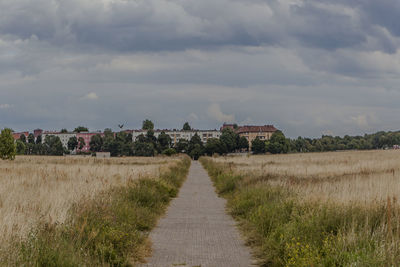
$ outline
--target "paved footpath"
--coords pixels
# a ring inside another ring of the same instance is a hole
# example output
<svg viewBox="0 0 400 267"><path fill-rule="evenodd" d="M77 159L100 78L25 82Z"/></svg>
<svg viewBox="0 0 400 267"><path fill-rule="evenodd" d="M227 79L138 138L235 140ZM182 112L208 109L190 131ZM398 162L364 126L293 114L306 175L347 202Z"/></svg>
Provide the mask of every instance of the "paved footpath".
<svg viewBox="0 0 400 267"><path fill-rule="evenodd" d="M219 267L245 267L252 266L252 259L250 253L249 248L245 246L235 226L235 222L230 216L225 213L225 200L218 197L208 175L199 162L195 161L191 165L188 177L181 189L177 198L172 201L165 217L160 220L158 225L150 235L153 245L153 255L144 266L151 266L164 267L177 266L204 267L208 266Z"/></svg>

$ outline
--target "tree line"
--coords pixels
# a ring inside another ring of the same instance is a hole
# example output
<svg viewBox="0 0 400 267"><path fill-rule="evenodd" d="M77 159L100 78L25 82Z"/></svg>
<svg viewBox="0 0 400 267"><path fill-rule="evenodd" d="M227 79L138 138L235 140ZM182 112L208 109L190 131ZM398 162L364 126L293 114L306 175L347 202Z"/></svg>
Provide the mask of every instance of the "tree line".
<svg viewBox="0 0 400 267"><path fill-rule="evenodd" d="M241 137L233 130L229 128L224 129L219 138L209 138L204 145L200 136L196 133L190 140L180 139L174 144L170 136L163 132L156 137L154 133L154 124L149 120L144 120L141 128L147 130L146 134L141 134L133 141L132 134L124 131L115 133L110 129L105 129L104 134L97 134L92 137L89 144L91 153L96 152L110 152L111 156L154 156L159 154L170 155L178 153L186 153L194 159L198 159L202 155L224 154L249 150L249 142L245 137ZM256 154L272 153L271 154L304 152L315 152L351 150L386 149L400 144L400 131L392 132L381 131L373 134L366 134L362 136L353 136L345 135L345 137L324 135L319 138L306 138L300 137L293 139L288 138L280 131L275 131L269 140L254 139L251 144L251 153ZM16 154L25 155L61 155L81 150L86 144L83 138L71 137L68 141L67 147L63 147L60 137L53 135L47 135L43 141L41 135L36 138L32 133L26 137L23 133L15 143L11 129L6 129L1 130L0 139L0 159L14 159ZM88 131L87 127L79 126L73 132L81 132ZM191 130L190 124L186 122L181 130ZM64 128L62 132L68 132Z"/></svg>

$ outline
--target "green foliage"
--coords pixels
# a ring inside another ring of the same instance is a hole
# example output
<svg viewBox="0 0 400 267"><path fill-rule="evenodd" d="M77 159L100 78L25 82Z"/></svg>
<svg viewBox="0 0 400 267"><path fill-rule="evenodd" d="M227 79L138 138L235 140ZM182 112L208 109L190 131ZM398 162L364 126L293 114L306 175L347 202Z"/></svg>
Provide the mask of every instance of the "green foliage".
<svg viewBox="0 0 400 267"><path fill-rule="evenodd" d="M31 144L35 144L35 138L33 134L31 132L28 136L28 143Z"/></svg>
<svg viewBox="0 0 400 267"><path fill-rule="evenodd" d="M57 156L63 155L64 150L63 147L62 143L59 137L57 136L51 135L47 135L45 138L43 146L44 151L46 155L59 155Z"/></svg>
<svg viewBox="0 0 400 267"><path fill-rule="evenodd" d="M99 134L95 134L97 135L92 136L89 144L90 146L90 150L94 152L98 152L102 151L103 145L103 139L101 135Z"/></svg>
<svg viewBox="0 0 400 267"><path fill-rule="evenodd" d="M133 146L133 152L135 156L141 156L150 157L155 155L155 149L153 144L151 143L136 141Z"/></svg>
<svg viewBox="0 0 400 267"><path fill-rule="evenodd" d="M266 151L266 146L265 142L261 140L258 137L253 140L252 141L251 149L254 155L255 154L264 154Z"/></svg>
<svg viewBox="0 0 400 267"><path fill-rule="evenodd" d="M208 139L206 144L205 147L205 153L210 156L214 155L212 154L217 154L222 155L227 153L227 149L225 143L221 142L220 139L215 138L212 138Z"/></svg>
<svg viewBox="0 0 400 267"><path fill-rule="evenodd" d="M60 132L63 133L68 133L68 130L64 128L63 129L62 128Z"/></svg>
<svg viewBox="0 0 400 267"><path fill-rule="evenodd" d="M239 139L237 134L230 128L224 128L220 137L220 141L226 146L227 152L234 152L238 147L238 143L237 143Z"/></svg>
<svg viewBox="0 0 400 267"><path fill-rule="evenodd" d="M382 131L372 134L366 134L363 136L351 136L345 135L344 137L323 135L321 138L316 138L314 139L298 137L299 138L290 140L290 151L295 152L321 152L326 151L349 150L357 150L380 149L384 149L391 148L395 145L400 145L400 131L396 132L387 132Z"/></svg>
<svg viewBox="0 0 400 267"><path fill-rule="evenodd" d="M167 156L171 156L177 153L175 149L173 148L168 148L162 151L162 154Z"/></svg>
<svg viewBox="0 0 400 267"><path fill-rule="evenodd" d="M81 126L79 126L75 128L73 132L79 133L82 132L88 132L89 131L87 127Z"/></svg>
<svg viewBox="0 0 400 267"><path fill-rule="evenodd" d="M192 159L197 160L203 155L204 155L204 149L202 145L196 144L192 147L192 148L189 153L189 155Z"/></svg>
<svg viewBox="0 0 400 267"><path fill-rule="evenodd" d="M171 137L168 135L163 131L159 134L157 141L159 145L159 151L163 151L169 148L170 148L171 144Z"/></svg>
<svg viewBox="0 0 400 267"><path fill-rule="evenodd" d="M243 136L239 138L238 145L238 149L243 150L248 150L249 148L249 143L246 137Z"/></svg>
<svg viewBox="0 0 400 267"><path fill-rule="evenodd" d="M183 139L179 139L177 143L175 145L175 149L177 152L178 153L183 153L188 151L189 143L187 140Z"/></svg>
<svg viewBox="0 0 400 267"><path fill-rule="evenodd" d="M67 144L69 150L71 151L75 150L78 146L78 140L76 136L72 136L74 137L70 137Z"/></svg>
<svg viewBox="0 0 400 267"><path fill-rule="evenodd" d="M22 142L24 141L18 140L16 142L16 154L19 155L24 155L26 152L26 143Z"/></svg>
<svg viewBox="0 0 400 267"><path fill-rule="evenodd" d="M151 120L147 119L143 121L142 125L142 129L145 130L153 130L154 128L154 124Z"/></svg>
<svg viewBox="0 0 400 267"><path fill-rule="evenodd" d="M185 122L183 126L182 130L186 131L190 131L192 129L188 122Z"/></svg>
<svg viewBox="0 0 400 267"><path fill-rule="evenodd" d="M219 193L227 198L229 210L233 217L238 220L243 231L246 235L258 258L261 266L388 266L395 266L400 260L400 249L391 238L388 238L388 213L398 214L399 210L389 211L387 206L383 204L371 206L322 203L302 200L299 196L286 187L272 186L257 177L247 177L233 174L228 165L218 164L207 158L201 158L202 163L208 171ZM398 226L392 225L390 236L395 236L400 230Z"/></svg>
<svg viewBox="0 0 400 267"><path fill-rule="evenodd" d="M78 147L81 151L86 144L85 141L83 137L79 137L78 140Z"/></svg>
<svg viewBox="0 0 400 267"><path fill-rule="evenodd" d="M113 188L91 200L78 203L71 209L68 220L63 225L41 223L39 228L34 230L19 246L19 256L12 259L13 263L8 265L24 266L131 266L144 260L148 253L148 234L154 227L158 219L164 212L171 198L175 197L187 174L190 164L190 159L186 157L176 165L156 179L146 178L132 181L128 186Z"/></svg>
<svg viewBox="0 0 400 267"><path fill-rule="evenodd" d="M11 129L6 128L1 131L0 136L0 158L4 160L13 160L15 159L16 151L16 146L14 142L14 140Z"/></svg>
<svg viewBox="0 0 400 267"><path fill-rule="evenodd" d="M204 155L204 148L201 139L197 133L191 138L191 139L189 142L187 153L191 158L195 160L199 159L200 156Z"/></svg>
<svg viewBox="0 0 400 267"><path fill-rule="evenodd" d="M286 138L282 132L278 130L279 131L274 132L271 137L269 141L267 141L266 146L266 152L268 152L272 154L275 154L288 153L290 148L290 143L288 139L286 139Z"/></svg>
<svg viewBox="0 0 400 267"><path fill-rule="evenodd" d="M26 138L25 134L21 134L19 140L24 143L26 143Z"/></svg>

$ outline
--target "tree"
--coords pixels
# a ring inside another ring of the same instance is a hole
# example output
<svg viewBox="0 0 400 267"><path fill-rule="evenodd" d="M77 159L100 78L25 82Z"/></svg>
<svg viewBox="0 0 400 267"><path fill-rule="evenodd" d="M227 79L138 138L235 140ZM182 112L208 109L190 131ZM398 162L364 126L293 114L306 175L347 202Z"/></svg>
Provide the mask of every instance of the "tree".
<svg viewBox="0 0 400 267"><path fill-rule="evenodd" d="M26 152L26 143L22 142L24 141L18 140L16 142L16 154L20 155L24 155Z"/></svg>
<svg viewBox="0 0 400 267"><path fill-rule="evenodd" d="M61 141L59 137L57 136L51 135L47 135L45 138L44 142L43 147L45 154L50 155L63 155L64 151L64 149Z"/></svg>
<svg viewBox="0 0 400 267"><path fill-rule="evenodd" d="M274 154L284 153L288 153L290 144L289 143L289 142L281 131L277 130L279 131L274 132L269 140L266 145L266 151L271 153ZM320 150L322 146L322 145L320 141L318 141L319 145L318 146L319 151L322 151Z"/></svg>
<svg viewBox="0 0 400 267"><path fill-rule="evenodd" d="M77 148L78 144L78 140L76 136L72 136L74 137L70 137L67 144L68 150L73 151Z"/></svg>
<svg viewBox="0 0 400 267"><path fill-rule="evenodd" d="M103 146L103 139L101 135L99 134L95 134L97 135L92 136L89 144L90 146L90 150L94 152L100 152L102 150Z"/></svg>
<svg viewBox="0 0 400 267"><path fill-rule="evenodd" d="M68 130L64 128L63 129L62 128L60 132L63 133L68 133Z"/></svg>
<svg viewBox="0 0 400 267"><path fill-rule="evenodd" d="M261 140L257 137L252 141L251 149L254 155L255 154L264 154L266 150L266 146L265 142Z"/></svg>
<svg viewBox="0 0 400 267"><path fill-rule="evenodd" d="M155 148L157 144L157 139L154 134L154 130L150 129L149 129L146 134L145 139L146 137L146 141L144 142L152 143Z"/></svg>
<svg viewBox="0 0 400 267"><path fill-rule="evenodd" d="M133 146L133 152L135 156L148 156L146 157L154 156L155 152L154 145L151 143L140 142L136 141Z"/></svg>
<svg viewBox="0 0 400 267"><path fill-rule="evenodd" d="M152 130L154 129L154 125L152 121L148 119L147 119L143 121L142 125L142 129L145 130Z"/></svg>
<svg viewBox="0 0 400 267"><path fill-rule="evenodd" d="M120 155L127 156L132 155L132 136L123 131L122 131L118 133L117 132L115 140L118 153L118 155Z"/></svg>
<svg viewBox="0 0 400 267"><path fill-rule="evenodd" d="M31 144L35 144L35 138L33 134L31 132L28 136L28 143Z"/></svg>
<svg viewBox="0 0 400 267"><path fill-rule="evenodd" d="M222 155L227 153L227 149L224 143L221 142L220 139L215 138L211 138L209 139L208 139L206 144L205 147L205 153L210 156L211 156L216 153Z"/></svg>
<svg viewBox="0 0 400 267"><path fill-rule="evenodd" d="M109 137L114 138L114 134L112 130L113 129L107 128L104 130L104 137Z"/></svg>
<svg viewBox="0 0 400 267"><path fill-rule="evenodd" d="M243 150L248 150L249 148L249 143L246 137L242 136L239 138L238 145L238 149Z"/></svg>
<svg viewBox="0 0 400 267"><path fill-rule="evenodd" d="M198 160L200 156L202 156L204 154L204 150L203 147L198 144L195 144L193 148L190 152L189 154L192 159L194 160Z"/></svg>
<svg viewBox="0 0 400 267"><path fill-rule="evenodd" d="M192 129L188 122L185 122L182 129L185 131L190 131Z"/></svg>
<svg viewBox="0 0 400 267"><path fill-rule="evenodd" d="M79 150L82 150L85 146L86 145L85 141L83 137L79 137L78 140L78 146Z"/></svg>
<svg viewBox="0 0 400 267"><path fill-rule="evenodd" d="M25 134L21 134L19 139L22 143L26 143L26 138Z"/></svg>
<svg viewBox="0 0 400 267"><path fill-rule="evenodd" d="M40 135L38 136L37 136L36 140L36 144L41 144L42 142L42 136Z"/></svg>
<svg viewBox="0 0 400 267"><path fill-rule="evenodd" d="M191 139L189 142L188 149L187 153L195 160L196 160L201 156L204 154L204 148L201 139L197 133L191 138Z"/></svg>
<svg viewBox="0 0 400 267"><path fill-rule="evenodd" d="M237 134L230 128L224 128L220 137L220 141L225 144L226 148L227 148L228 152L232 152L236 150L238 146L237 145Z"/></svg>
<svg viewBox="0 0 400 267"><path fill-rule="evenodd" d="M163 151L169 148L170 148L171 144L171 137L168 135L163 131L162 131L158 137L158 141L157 139L159 145L160 151Z"/></svg>
<svg viewBox="0 0 400 267"><path fill-rule="evenodd" d="M74 131L74 132L78 133L83 132L88 132L89 131L87 127L81 126L79 126L75 128Z"/></svg>
<svg viewBox="0 0 400 267"><path fill-rule="evenodd" d="M11 129L6 128L1 131L0 138L0 158L4 160L13 160L15 159L16 151L16 146L14 142L14 140Z"/></svg>
<svg viewBox="0 0 400 267"><path fill-rule="evenodd" d="M175 150L179 153L183 153L187 151L188 150L189 142L187 140L183 139L179 139L177 143L175 145Z"/></svg>

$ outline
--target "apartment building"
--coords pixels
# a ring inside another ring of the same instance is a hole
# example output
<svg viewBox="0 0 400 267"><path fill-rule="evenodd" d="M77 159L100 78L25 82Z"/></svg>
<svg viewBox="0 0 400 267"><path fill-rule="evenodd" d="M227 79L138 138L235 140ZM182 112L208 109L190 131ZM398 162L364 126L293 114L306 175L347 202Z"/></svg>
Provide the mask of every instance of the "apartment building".
<svg viewBox="0 0 400 267"><path fill-rule="evenodd" d="M77 133L70 132L66 133L64 133L53 131L46 131L42 132L42 143L44 143L46 136L50 136L51 135L59 137L63 146L63 147L68 148L68 142L71 137L76 137L77 135Z"/></svg>
<svg viewBox="0 0 400 267"><path fill-rule="evenodd" d="M242 137L243 136L248 140L250 148L251 148L251 142L258 137L261 140L266 141L270 139L272 135L277 129L272 125L266 125L260 126L250 125L240 126L232 124L224 124L221 128L221 132L226 128L230 128Z"/></svg>
<svg viewBox="0 0 400 267"><path fill-rule="evenodd" d="M191 130L187 131L179 130L166 130L168 129L163 130L157 129L158 130L154 130L154 135L156 138L163 132L171 137L172 144L176 144L180 139L184 139L185 140L190 141L193 136L197 133L197 134L201 139L203 143L206 143L208 139L213 138L219 138L221 134L221 132L217 130ZM134 130L129 132L132 133L132 136L134 142L138 136L142 134L146 136L147 130Z"/></svg>

